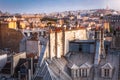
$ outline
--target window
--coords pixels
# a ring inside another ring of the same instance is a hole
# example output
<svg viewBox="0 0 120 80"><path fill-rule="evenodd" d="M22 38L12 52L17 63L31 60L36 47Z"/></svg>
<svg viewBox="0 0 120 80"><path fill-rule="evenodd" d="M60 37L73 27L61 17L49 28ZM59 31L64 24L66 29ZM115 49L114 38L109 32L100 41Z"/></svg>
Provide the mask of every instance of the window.
<svg viewBox="0 0 120 80"><path fill-rule="evenodd" d="M82 64L79 68L79 76L82 77L88 77L90 73L91 65L87 63Z"/></svg>
<svg viewBox="0 0 120 80"><path fill-rule="evenodd" d="M109 77L109 69L104 69L104 75L105 77Z"/></svg>
<svg viewBox="0 0 120 80"><path fill-rule="evenodd" d="M87 69L83 69L83 77L87 77Z"/></svg>
<svg viewBox="0 0 120 80"><path fill-rule="evenodd" d="M39 36L41 36L41 32L39 32Z"/></svg>
<svg viewBox="0 0 120 80"><path fill-rule="evenodd" d="M79 52L86 53L90 53L90 44L86 43L84 43L80 44L82 43L77 44L79 43L74 43L70 42L69 47L69 51Z"/></svg>
<svg viewBox="0 0 120 80"><path fill-rule="evenodd" d="M82 52L85 53L90 53L90 44L83 44L82 47Z"/></svg>
<svg viewBox="0 0 120 80"><path fill-rule="evenodd" d="M23 33L25 34L26 37L27 35L27 33Z"/></svg>
<svg viewBox="0 0 120 80"><path fill-rule="evenodd" d="M77 69L72 69L71 72L71 76L74 78L78 77L77 76Z"/></svg>
<svg viewBox="0 0 120 80"><path fill-rule="evenodd" d="M87 74L87 69L80 69L80 77L87 77L88 73Z"/></svg>
<svg viewBox="0 0 120 80"><path fill-rule="evenodd" d="M79 52L79 44L71 43L70 42L69 51Z"/></svg>
<svg viewBox="0 0 120 80"><path fill-rule="evenodd" d="M71 68L71 76L74 78L79 77L79 67L77 65L73 64L73 66Z"/></svg>
<svg viewBox="0 0 120 80"><path fill-rule="evenodd" d="M82 46L80 44L79 46L79 50L81 53L82 50Z"/></svg>
<svg viewBox="0 0 120 80"><path fill-rule="evenodd" d="M111 75L110 69L102 69L102 74L101 74L103 78L110 78L111 77L110 73Z"/></svg>

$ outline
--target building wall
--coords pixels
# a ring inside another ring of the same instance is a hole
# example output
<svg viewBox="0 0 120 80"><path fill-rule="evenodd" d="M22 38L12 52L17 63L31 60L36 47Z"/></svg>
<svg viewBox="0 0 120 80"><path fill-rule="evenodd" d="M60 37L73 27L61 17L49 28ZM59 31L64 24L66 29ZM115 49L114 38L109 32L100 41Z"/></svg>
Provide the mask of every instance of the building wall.
<svg viewBox="0 0 120 80"><path fill-rule="evenodd" d="M25 37L20 41L19 46L19 52L25 52L26 50L26 38Z"/></svg>
<svg viewBox="0 0 120 80"><path fill-rule="evenodd" d="M49 57L51 58L56 56L55 49L55 33L53 32L54 33L50 33L50 37L49 50Z"/></svg>
<svg viewBox="0 0 120 80"><path fill-rule="evenodd" d="M62 42L63 38L62 32L59 33L57 33L57 44L56 42L57 46L56 44L57 48L56 46L57 49L56 53L57 51L57 57L59 58L64 55L63 50L63 40Z"/></svg>
<svg viewBox="0 0 120 80"><path fill-rule="evenodd" d="M17 28L17 25L15 21L11 22L8 22L8 28L15 29Z"/></svg>
<svg viewBox="0 0 120 80"><path fill-rule="evenodd" d="M7 54L2 54L4 55L0 55L0 70L4 67L7 61Z"/></svg>
<svg viewBox="0 0 120 80"><path fill-rule="evenodd" d="M17 24L16 21L11 21L9 22L1 22L0 25L1 23L1 27L7 27L12 29L16 29L17 28Z"/></svg>
<svg viewBox="0 0 120 80"><path fill-rule="evenodd" d="M37 55L41 52L39 51L40 49L40 41L36 40L27 40L26 43L26 50L27 54L33 53Z"/></svg>
<svg viewBox="0 0 120 80"><path fill-rule="evenodd" d="M24 28L25 30L26 26L24 22L20 22L20 26L23 30Z"/></svg>
<svg viewBox="0 0 120 80"><path fill-rule="evenodd" d="M1 31L1 23L0 26L0 49L2 45L1 41L2 43L1 36L2 38Z"/></svg>
<svg viewBox="0 0 120 80"><path fill-rule="evenodd" d="M11 70L11 75L13 75L15 67L16 67L18 63L21 58L26 58L26 53L24 52L22 53L18 53L12 56L11 61L12 65Z"/></svg>
<svg viewBox="0 0 120 80"><path fill-rule="evenodd" d="M105 30L109 32L110 32L110 27L108 22L105 22L104 25Z"/></svg>
<svg viewBox="0 0 120 80"><path fill-rule="evenodd" d="M77 30L67 31L65 33L65 53L64 51L65 55L69 50L69 41L76 40L74 39L83 40L87 40L87 34L85 29L79 29L81 30Z"/></svg>
<svg viewBox="0 0 120 80"><path fill-rule="evenodd" d="M66 54L69 50L69 41L77 39L82 40L86 40L87 38L86 29L79 29L77 30L72 30L66 31L63 33L62 31L56 32L54 32L50 33L50 37L49 48L49 57L51 58L57 56L55 57L60 58L62 56L66 55Z"/></svg>
<svg viewBox="0 0 120 80"><path fill-rule="evenodd" d="M21 40L23 37L22 33L21 32L14 29L7 28L9 27L7 26L2 26L1 24L0 29L0 33L1 31L0 37L1 43L0 47L3 49L6 48L11 48L9 49L15 52L18 52L19 50L19 44Z"/></svg>

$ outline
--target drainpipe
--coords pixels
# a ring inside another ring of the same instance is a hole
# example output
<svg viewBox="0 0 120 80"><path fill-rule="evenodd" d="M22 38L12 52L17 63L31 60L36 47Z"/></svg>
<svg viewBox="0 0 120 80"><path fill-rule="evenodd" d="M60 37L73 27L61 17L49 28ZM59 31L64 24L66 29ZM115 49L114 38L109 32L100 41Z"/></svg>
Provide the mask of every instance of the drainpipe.
<svg viewBox="0 0 120 80"><path fill-rule="evenodd" d="M28 80L31 80L31 70L29 68L28 73Z"/></svg>
<svg viewBox="0 0 120 80"><path fill-rule="evenodd" d="M31 76L30 76L32 79L33 75L33 59L31 57Z"/></svg>

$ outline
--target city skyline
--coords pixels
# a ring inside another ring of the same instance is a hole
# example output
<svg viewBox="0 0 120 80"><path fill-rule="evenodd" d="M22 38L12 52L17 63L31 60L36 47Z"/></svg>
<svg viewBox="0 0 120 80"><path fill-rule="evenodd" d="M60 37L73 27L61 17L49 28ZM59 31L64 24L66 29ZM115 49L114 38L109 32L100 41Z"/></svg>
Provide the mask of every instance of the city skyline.
<svg viewBox="0 0 120 80"><path fill-rule="evenodd" d="M98 8L102 9L107 7L105 6L109 6L109 8L114 9L120 10L119 7L120 1L118 0L111 1L111 0L86 0L85 1L81 0L56 0L52 1L54 0L33 0L35 1L31 0L0 0L0 10L4 12L17 13L44 13L59 12L72 10L76 10L91 9L100 9Z"/></svg>

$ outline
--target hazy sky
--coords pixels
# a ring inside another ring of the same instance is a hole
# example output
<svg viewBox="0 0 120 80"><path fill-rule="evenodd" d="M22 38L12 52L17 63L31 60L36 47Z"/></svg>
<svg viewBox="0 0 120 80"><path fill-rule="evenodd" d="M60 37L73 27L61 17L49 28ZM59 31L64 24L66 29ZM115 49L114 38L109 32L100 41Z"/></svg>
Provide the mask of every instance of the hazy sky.
<svg viewBox="0 0 120 80"><path fill-rule="evenodd" d="M0 0L0 10L2 10L4 12L8 11L6 12L17 13L44 13L57 12L69 10L73 10L88 9L106 8L107 4L109 7L110 8L115 9L119 9L120 11L120 0Z"/></svg>

